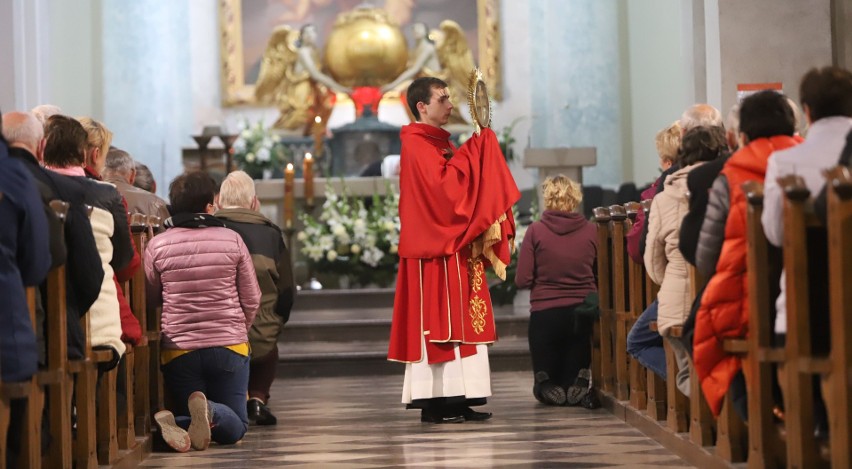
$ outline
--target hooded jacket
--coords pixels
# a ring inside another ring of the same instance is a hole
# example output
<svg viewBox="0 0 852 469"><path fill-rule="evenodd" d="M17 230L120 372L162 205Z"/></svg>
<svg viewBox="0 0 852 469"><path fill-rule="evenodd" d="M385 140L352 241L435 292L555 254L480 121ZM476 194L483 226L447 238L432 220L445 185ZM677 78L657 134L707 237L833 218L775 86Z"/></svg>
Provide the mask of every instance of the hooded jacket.
<svg viewBox="0 0 852 469"><path fill-rule="evenodd" d="M518 288L531 288L530 300L532 312L581 304L588 294L597 290L594 271L597 248L596 227L579 213L551 210L546 210L542 215L541 220L530 225L526 232L518 258L518 264L515 282Z"/></svg>
<svg viewBox="0 0 852 469"><path fill-rule="evenodd" d="M288 320L295 296L295 286L290 255L283 238L281 229L260 213L249 209L239 208L226 208L216 212L215 216L224 222L225 227L237 232L244 242L251 256L261 293L260 307L249 332L249 339L253 358L263 357L272 351L283 325Z"/></svg>
<svg viewBox="0 0 852 469"><path fill-rule="evenodd" d="M688 210L687 175L705 162L699 162L676 171L665 179L665 191L655 195L649 214L649 228L644 257L645 266L652 281L660 285L658 296L658 327L660 335L665 335L672 326L681 326L688 315L692 300L689 287L687 264L678 247L681 224Z"/></svg>

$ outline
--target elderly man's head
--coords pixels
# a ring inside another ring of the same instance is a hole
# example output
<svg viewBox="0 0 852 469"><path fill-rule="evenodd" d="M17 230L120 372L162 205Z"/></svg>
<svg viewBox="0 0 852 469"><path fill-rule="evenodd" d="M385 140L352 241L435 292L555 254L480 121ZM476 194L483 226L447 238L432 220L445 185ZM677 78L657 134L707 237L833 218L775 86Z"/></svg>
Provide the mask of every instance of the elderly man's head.
<svg viewBox="0 0 852 469"><path fill-rule="evenodd" d="M22 112L10 112L3 115L2 124L2 134L7 141L9 146L22 148L30 152L40 161L43 159L43 152L44 130L43 126L32 113Z"/></svg>
<svg viewBox="0 0 852 469"><path fill-rule="evenodd" d="M227 176L221 184L218 201L218 206L223 209L236 208L243 208L253 210L258 210L259 204L256 195L255 187L253 179L246 173L242 171L234 171Z"/></svg>
<svg viewBox="0 0 852 469"><path fill-rule="evenodd" d="M103 177L109 179L120 179L132 185L134 183L136 175L135 163L131 155L127 152L112 146L107 153L105 165L103 173Z"/></svg>
<svg viewBox="0 0 852 469"><path fill-rule="evenodd" d="M723 127L723 121L720 111L714 107L708 104L695 104L686 110L682 115L679 122L684 135L690 129L698 127Z"/></svg>

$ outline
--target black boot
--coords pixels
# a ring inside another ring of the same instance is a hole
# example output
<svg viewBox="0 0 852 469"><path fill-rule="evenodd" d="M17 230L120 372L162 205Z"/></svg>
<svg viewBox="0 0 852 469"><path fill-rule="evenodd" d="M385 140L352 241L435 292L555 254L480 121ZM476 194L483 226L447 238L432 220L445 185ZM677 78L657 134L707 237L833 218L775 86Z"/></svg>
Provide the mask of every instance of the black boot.
<svg viewBox="0 0 852 469"><path fill-rule="evenodd" d="M545 404L550 405L561 406L565 404L566 400L565 390L560 386L552 382L546 372L540 371L535 374L534 394L539 401Z"/></svg>
<svg viewBox="0 0 852 469"><path fill-rule="evenodd" d="M276 425L277 423L277 419L271 412L267 406L259 399L255 398L252 398L247 401L247 413L250 424L263 426Z"/></svg>

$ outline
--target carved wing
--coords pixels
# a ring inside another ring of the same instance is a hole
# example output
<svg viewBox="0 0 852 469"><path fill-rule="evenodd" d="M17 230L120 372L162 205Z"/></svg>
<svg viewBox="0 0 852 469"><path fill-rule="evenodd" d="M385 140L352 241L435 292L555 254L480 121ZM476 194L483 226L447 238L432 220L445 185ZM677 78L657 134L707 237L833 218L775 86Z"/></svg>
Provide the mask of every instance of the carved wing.
<svg viewBox="0 0 852 469"><path fill-rule="evenodd" d="M283 25L277 27L273 32L269 40L261 63L258 80L255 86L255 96L260 102L269 103L275 103L277 95L285 94L289 84L286 77L287 73L295 64L297 60L297 54L296 43L300 32L288 26Z"/></svg>
<svg viewBox="0 0 852 469"><path fill-rule="evenodd" d="M475 63L464 32L460 26L455 22L451 20L443 20L440 25L440 37L436 44L438 57L442 67L450 80L453 82L450 87L457 86L466 87L468 81L471 73L475 66Z"/></svg>

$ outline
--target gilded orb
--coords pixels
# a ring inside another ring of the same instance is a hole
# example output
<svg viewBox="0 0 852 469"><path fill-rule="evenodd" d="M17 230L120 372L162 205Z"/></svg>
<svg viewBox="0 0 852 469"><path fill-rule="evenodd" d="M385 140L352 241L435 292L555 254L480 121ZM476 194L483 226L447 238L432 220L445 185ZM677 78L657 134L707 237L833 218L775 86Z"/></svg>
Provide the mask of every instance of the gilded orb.
<svg viewBox="0 0 852 469"><path fill-rule="evenodd" d="M400 28L391 20L383 9L371 8L356 8L355 10L340 15L326 41L325 56L327 69L335 80L344 86L353 87L369 86L378 87L389 83L405 70L408 58L407 42Z"/></svg>

